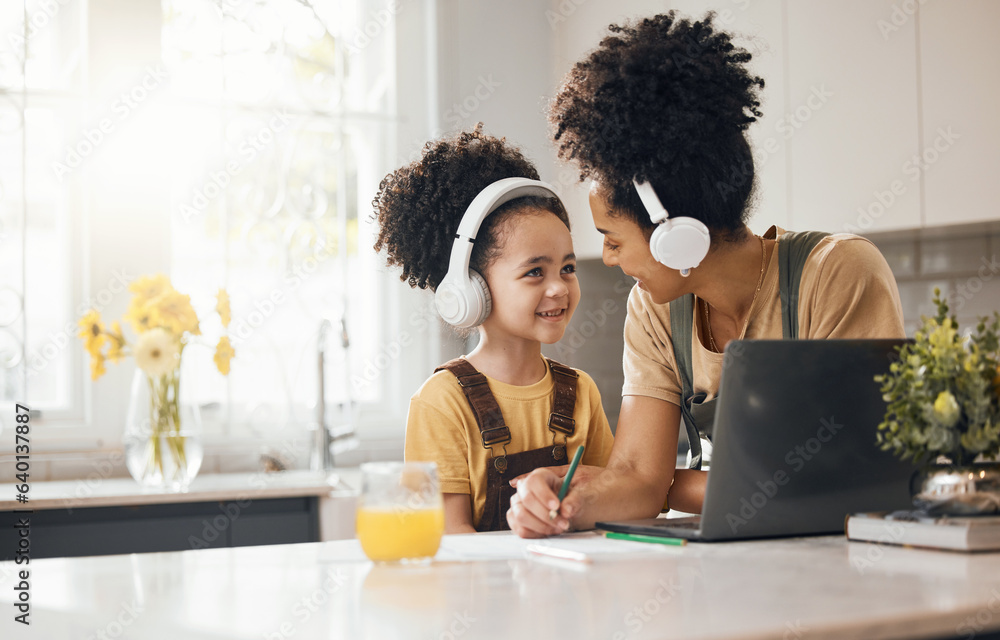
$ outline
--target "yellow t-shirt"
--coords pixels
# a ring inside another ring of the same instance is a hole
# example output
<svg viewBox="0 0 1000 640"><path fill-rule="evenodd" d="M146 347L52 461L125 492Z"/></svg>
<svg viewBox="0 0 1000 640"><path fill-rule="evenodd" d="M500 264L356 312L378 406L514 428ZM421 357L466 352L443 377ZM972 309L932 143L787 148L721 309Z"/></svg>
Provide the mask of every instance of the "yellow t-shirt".
<svg viewBox="0 0 1000 640"><path fill-rule="evenodd" d="M867 239L849 234L834 234L821 240L809 255L804 265L799 290L799 337L805 339L846 338L905 338L901 304L895 280L887 263L876 247ZM623 394L657 398L679 405L682 386L676 371L670 328L669 304L655 304L647 293L635 286L629 295L624 335L625 341L623 359L624 380ZM750 311L750 319L745 338L750 339L782 339L782 313L778 282L777 244L770 257L758 297ZM692 360L694 392L706 392L708 400L716 396L722 369L723 355L705 349L699 336L703 328L703 315L696 314L692 339ZM764 238L779 236L785 231L771 226Z"/></svg>
<svg viewBox="0 0 1000 640"><path fill-rule="evenodd" d="M406 460L437 462L442 493L470 494L473 510L473 525L477 527L485 509L487 467L491 457L490 450L483 447L480 432L471 408L455 376L450 371L439 371L430 377L411 398L408 413L404 455ZM506 448L507 453L512 454L552 446L552 433L547 426L551 409L554 380L548 367L545 375L539 382L526 386L515 386L486 377L513 438ZM597 386L588 374L579 370L574 416L575 432L567 438L567 451L571 455L581 443L586 445L582 464L605 466L612 447L613 438L601 401ZM561 443L564 436L560 433L557 441ZM494 446L499 454L503 447Z"/></svg>

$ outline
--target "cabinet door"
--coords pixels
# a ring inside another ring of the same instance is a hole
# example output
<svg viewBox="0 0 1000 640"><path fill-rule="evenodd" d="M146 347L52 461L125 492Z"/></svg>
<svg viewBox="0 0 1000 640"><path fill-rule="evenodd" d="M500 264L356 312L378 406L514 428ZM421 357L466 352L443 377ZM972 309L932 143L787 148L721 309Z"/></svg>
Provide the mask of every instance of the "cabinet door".
<svg viewBox="0 0 1000 640"><path fill-rule="evenodd" d="M786 2L787 19L786 84L786 120L780 124L788 147L791 227L797 230L866 233L920 226L920 185L906 173L906 163L918 152L916 19L889 0L843 0L839 2Z"/></svg>
<svg viewBox="0 0 1000 640"><path fill-rule="evenodd" d="M911 171L923 173L925 188L925 213L927 226L932 226L1000 219L1000 210L996 205L997 172L1000 167L1000 120L997 116L1000 93L1000 44L995 33L1000 21L1000 4L994 0L952 0L941 3L927 3L919 8L919 27L923 120L921 146L922 152Z"/></svg>

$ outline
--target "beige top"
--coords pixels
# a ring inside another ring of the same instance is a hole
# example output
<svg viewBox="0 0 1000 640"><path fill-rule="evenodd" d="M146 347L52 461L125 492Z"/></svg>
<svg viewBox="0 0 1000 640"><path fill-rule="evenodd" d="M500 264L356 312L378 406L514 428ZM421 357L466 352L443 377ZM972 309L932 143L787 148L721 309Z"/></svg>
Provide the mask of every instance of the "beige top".
<svg viewBox="0 0 1000 640"><path fill-rule="evenodd" d="M803 269L799 293L799 337L804 339L847 338L905 338L901 304L895 280L887 263L876 247L867 239L849 234L834 234L821 240L808 257ZM624 378L623 395L647 396L680 405L681 383L676 371L670 331L669 304L655 304L646 291L633 287L628 300L628 309L624 332ZM760 293L750 311L750 320L745 337L749 339L782 339L782 320L776 245L767 265ZM716 396L721 375L723 355L706 350L699 337L703 318L696 313L692 343L693 384L695 392L705 392L708 400ZM770 239L786 231L772 226L763 237Z"/></svg>

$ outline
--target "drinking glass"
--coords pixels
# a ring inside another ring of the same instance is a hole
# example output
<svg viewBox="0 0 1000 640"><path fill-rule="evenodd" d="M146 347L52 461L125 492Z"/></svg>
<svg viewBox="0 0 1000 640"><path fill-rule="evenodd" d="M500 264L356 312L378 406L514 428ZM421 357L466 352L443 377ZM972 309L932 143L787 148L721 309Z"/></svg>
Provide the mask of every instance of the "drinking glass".
<svg viewBox="0 0 1000 640"><path fill-rule="evenodd" d="M444 530L443 502L438 479L436 463L431 462L375 462L361 464L362 484L357 513L357 536L367 557L375 562L394 563L427 563L437 553Z"/></svg>

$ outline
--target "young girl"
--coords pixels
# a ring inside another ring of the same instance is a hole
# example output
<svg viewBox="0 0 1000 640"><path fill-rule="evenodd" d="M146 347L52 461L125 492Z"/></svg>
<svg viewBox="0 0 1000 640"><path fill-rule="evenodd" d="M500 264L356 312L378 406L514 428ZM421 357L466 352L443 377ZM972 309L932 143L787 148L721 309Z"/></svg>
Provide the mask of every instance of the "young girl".
<svg viewBox="0 0 1000 640"><path fill-rule="evenodd" d="M478 325L479 343L470 354L441 365L410 400L405 443L405 459L437 462L444 499L446 532L457 533L508 529L507 512L513 490L510 479L539 467L564 465L579 446L586 445L583 463L604 466L611 448L612 436L596 385L588 375L542 357L541 345L559 341L581 297L567 213L558 197L540 182L525 190L523 181L500 181L511 178L539 179L533 164L503 140L483 134L481 123L475 130L426 144L421 158L384 178L373 204L379 228L375 251L387 250L387 264L402 266L401 278L414 287L437 291L436 304L451 323L466 327ZM484 319L449 317L465 308L456 301L451 281L466 273L474 283L479 275ZM455 239L462 217L468 218L464 230L474 219L486 215L477 232ZM448 272L453 251L467 250L472 241L470 262ZM498 204L482 209L484 199L499 194Z"/></svg>

